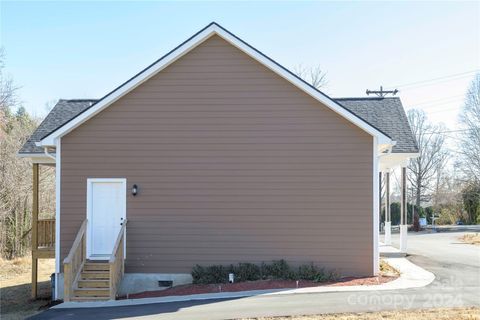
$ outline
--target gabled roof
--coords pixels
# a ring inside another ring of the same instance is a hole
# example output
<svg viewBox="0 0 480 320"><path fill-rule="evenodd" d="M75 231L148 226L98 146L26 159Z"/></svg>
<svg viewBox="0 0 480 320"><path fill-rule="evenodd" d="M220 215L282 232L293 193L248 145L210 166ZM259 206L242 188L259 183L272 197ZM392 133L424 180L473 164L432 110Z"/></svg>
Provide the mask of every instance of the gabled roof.
<svg viewBox="0 0 480 320"><path fill-rule="evenodd" d="M43 148L36 146L35 142L38 142L46 135L54 131L75 117L98 101L98 99L76 99L68 100L60 99L57 103L37 128L20 150L18 154L39 154L44 152Z"/></svg>
<svg viewBox="0 0 480 320"><path fill-rule="evenodd" d="M418 148L415 137L412 132L400 98L396 97L383 98L377 97L373 98L367 97L359 98L334 98L337 102L368 122L373 124L378 128L389 135L396 143L392 149L392 153L418 153Z"/></svg>
<svg viewBox="0 0 480 320"><path fill-rule="evenodd" d="M371 123L385 132L397 142L391 151L394 153L417 153L418 149L402 105L399 98L333 98L338 102L357 116ZM93 99L85 100L60 100L21 149L19 154L43 154L43 149L35 145L44 135L54 130L72 119L98 101Z"/></svg>
<svg viewBox="0 0 480 320"><path fill-rule="evenodd" d="M44 146L54 146L57 138L61 137L106 108L126 94L156 74L206 40L212 36L217 35L262 64L269 69L285 79L346 119L373 136L377 137L379 144L393 144L393 140L387 134L364 119L358 116L309 84L270 58L248 44L216 23L213 22L145 69L99 100L90 107L83 110L76 116L42 137L38 144Z"/></svg>

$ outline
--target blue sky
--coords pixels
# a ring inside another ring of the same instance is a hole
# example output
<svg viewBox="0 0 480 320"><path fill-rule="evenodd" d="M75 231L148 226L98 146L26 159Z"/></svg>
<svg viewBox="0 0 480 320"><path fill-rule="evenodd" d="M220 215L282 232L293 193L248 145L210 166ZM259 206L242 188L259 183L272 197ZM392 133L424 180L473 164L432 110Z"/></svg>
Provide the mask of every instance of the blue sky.
<svg viewBox="0 0 480 320"><path fill-rule="evenodd" d="M0 41L5 50L7 71L21 88L20 94L26 108L36 115L43 116L46 112L45 104L60 98L99 98L212 21L216 21L255 47L289 68L302 64L306 66L319 66L327 73L328 85L323 91L333 96L364 96L365 89L400 85L400 95L407 109L414 107L423 108L434 122L443 122L450 128L455 128L458 110L462 105L463 96L476 70L480 70L480 2L90 2L4 2L0 4Z"/></svg>

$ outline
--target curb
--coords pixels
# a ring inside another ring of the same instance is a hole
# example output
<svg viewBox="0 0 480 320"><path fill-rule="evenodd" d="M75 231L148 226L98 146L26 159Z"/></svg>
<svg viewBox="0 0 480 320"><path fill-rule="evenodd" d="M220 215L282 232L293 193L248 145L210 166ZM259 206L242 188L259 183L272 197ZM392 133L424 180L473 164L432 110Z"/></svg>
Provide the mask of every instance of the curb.
<svg viewBox="0 0 480 320"><path fill-rule="evenodd" d="M389 264L400 272L400 277L393 281L377 285L353 286L324 286L294 289L278 289L215 293L149 298L120 300L106 301L82 302L66 302L52 307L52 309L77 308L114 307L162 303L193 301L201 300L241 298L255 296L268 296L298 294L323 293L340 292L399 290L404 289L424 287L432 282L435 278L434 274L416 265L401 256L397 258L384 258Z"/></svg>

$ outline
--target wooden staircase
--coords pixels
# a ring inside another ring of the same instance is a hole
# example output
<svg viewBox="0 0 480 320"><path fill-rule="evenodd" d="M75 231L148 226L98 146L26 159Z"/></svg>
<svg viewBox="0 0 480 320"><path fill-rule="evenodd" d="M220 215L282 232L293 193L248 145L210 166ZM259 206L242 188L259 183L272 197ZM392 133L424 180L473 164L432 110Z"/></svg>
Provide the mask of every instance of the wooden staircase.
<svg viewBox="0 0 480 320"><path fill-rule="evenodd" d="M125 252L124 250L127 219L125 219L119 232L109 259L105 261L91 260L87 259L86 250L86 232L87 220L83 221L68 255L64 261L64 302L75 301L116 300L120 283L124 274L124 266Z"/></svg>
<svg viewBox="0 0 480 320"><path fill-rule="evenodd" d="M77 285L73 292L73 296L71 297L71 301L88 301L109 300L111 295L110 292L110 265L108 261L95 261L87 260L84 265L77 281Z"/></svg>

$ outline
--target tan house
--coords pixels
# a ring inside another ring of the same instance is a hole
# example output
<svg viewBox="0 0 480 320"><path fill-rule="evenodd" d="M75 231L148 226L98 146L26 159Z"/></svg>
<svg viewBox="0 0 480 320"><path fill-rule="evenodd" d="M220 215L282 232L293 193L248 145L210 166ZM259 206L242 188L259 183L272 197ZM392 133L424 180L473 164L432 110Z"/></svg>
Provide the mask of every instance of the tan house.
<svg viewBox="0 0 480 320"><path fill-rule="evenodd" d="M34 165L34 205L33 248L34 270L38 258L56 258L56 297L71 300L115 298L119 293L154 290L161 280L182 283L190 281L190 273L194 264L207 265L265 261L284 259L294 266L310 262L345 275L375 275L379 267L378 241L379 219L379 174L406 164L418 151L399 98L330 98L293 74L288 70L217 24L212 23L99 100L60 100L20 151L19 156L31 158ZM38 220L38 165L56 166L56 219L48 222ZM403 208L405 208L405 169L403 175ZM406 224L402 219L402 236L405 240ZM31 279L36 293L36 274Z"/></svg>

